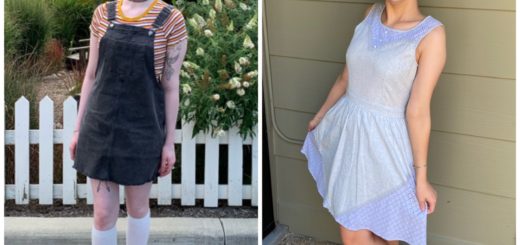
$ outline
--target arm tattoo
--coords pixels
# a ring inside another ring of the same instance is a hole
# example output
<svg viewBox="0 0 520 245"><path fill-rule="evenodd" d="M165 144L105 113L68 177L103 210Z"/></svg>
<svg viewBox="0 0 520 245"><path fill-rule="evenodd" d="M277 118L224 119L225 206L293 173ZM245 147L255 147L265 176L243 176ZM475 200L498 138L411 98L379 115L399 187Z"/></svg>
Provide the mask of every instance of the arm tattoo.
<svg viewBox="0 0 520 245"><path fill-rule="evenodd" d="M173 52L169 53L166 60L165 65L164 78L167 80L171 79L171 78L175 72L174 64L176 63L179 58L181 49L181 44L174 46Z"/></svg>

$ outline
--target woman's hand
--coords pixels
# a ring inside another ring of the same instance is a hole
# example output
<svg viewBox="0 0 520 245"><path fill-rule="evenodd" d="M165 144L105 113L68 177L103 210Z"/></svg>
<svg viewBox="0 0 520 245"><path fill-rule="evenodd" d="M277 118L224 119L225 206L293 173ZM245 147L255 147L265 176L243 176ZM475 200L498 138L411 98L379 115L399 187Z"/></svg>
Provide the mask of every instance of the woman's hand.
<svg viewBox="0 0 520 245"><path fill-rule="evenodd" d="M159 171L159 176L162 177L168 175L171 171L176 161L175 150L175 148L173 144L168 144L163 146L161 158L161 165Z"/></svg>
<svg viewBox="0 0 520 245"><path fill-rule="evenodd" d="M424 211L426 202L428 205L428 214L430 214L434 212L436 204L437 198L437 193L430 183L427 181L420 181L416 183L416 191L417 197L421 211Z"/></svg>
<svg viewBox="0 0 520 245"><path fill-rule="evenodd" d="M321 121L321 117L319 117L315 116L308 124L307 131L309 132L313 130Z"/></svg>
<svg viewBox="0 0 520 245"><path fill-rule="evenodd" d="M73 160L75 159L75 153L78 137L79 132L78 131L74 131L73 136L70 143L69 148L69 153L72 161Z"/></svg>

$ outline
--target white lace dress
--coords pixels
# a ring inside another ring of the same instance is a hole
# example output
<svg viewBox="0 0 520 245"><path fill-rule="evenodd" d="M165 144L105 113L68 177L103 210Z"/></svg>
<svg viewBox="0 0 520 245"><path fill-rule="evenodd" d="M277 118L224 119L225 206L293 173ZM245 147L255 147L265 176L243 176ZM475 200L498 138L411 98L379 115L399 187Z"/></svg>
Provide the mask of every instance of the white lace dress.
<svg viewBox="0 0 520 245"><path fill-rule="evenodd" d="M365 19L356 26L354 35L346 53L346 57L349 73L348 88L345 95L328 111L317 127L307 134L301 151L307 157L309 170L316 182L317 188L323 199L323 206L327 208L338 223L351 230L368 229L387 240L400 240L412 245L426 244L426 229L427 211L420 211L415 192L415 172L413 166L413 157L406 124L405 111L418 65L415 59L417 45L424 36L442 23L433 17L428 16L413 28L406 30L393 29L384 25L381 21L381 14L386 5L377 2Z"/></svg>

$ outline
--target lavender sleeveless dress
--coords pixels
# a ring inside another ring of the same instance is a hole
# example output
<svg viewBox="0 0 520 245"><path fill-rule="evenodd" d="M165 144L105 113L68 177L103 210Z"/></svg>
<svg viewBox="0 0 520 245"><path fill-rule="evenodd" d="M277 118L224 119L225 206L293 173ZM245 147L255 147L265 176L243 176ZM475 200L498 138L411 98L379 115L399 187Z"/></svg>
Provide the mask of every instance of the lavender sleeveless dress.
<svg viewBox="0 0 520 245"><path fill-rule="evenodd" d="M415 59L415 50L421 39L436 27L443 24L432 16L428 16L421 22L409 30L398 30L382 25L381 14L385 7L384 3L376 3L366 18L356 26L354 34L346 53L349 75L348 88L345 94L331 107L317 127L307 134L301 152L307 157L309 170L316 182L318 190L323 198L323 206L328 209L338 223L350 230L368 229L386 240L400 240L412 245L426 244L426 231L427 211L420 211L415 192L415 171L413 167L413 157L406 124L405 109L418 66Z"/></svg>

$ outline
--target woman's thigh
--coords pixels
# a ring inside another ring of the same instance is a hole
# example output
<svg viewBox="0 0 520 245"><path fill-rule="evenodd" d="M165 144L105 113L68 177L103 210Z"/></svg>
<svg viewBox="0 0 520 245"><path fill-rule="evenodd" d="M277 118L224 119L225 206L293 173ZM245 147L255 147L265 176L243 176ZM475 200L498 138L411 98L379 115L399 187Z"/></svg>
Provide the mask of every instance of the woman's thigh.
<svg viewBox="0 0 520 245"><path fill-rule="evenodd" d="M148 212L149 204L149 199L152 183L151 181L141 185L129 185L125 186L126 207L128 212L132 217L139 218L144 216Z"/></svg>
<svg viewBox="0 0 520 245"><path fill-rule="evenodd" d="M359 244L368 245L397 245L400 243L397 241L387 241L378 236L369 230L365 229L354 231L348 229L340 225L340 234L344 245L355 245Z"/></svg>
<svg viewBox="0 0 520 245"><path fill-rule="evenodd" d="M91 183L94 205L94 216L96 223L97 228L109 227L115 223L118 217L119 211L119 184L109 181L104 180L100 180L88 177Z"/></svg>

